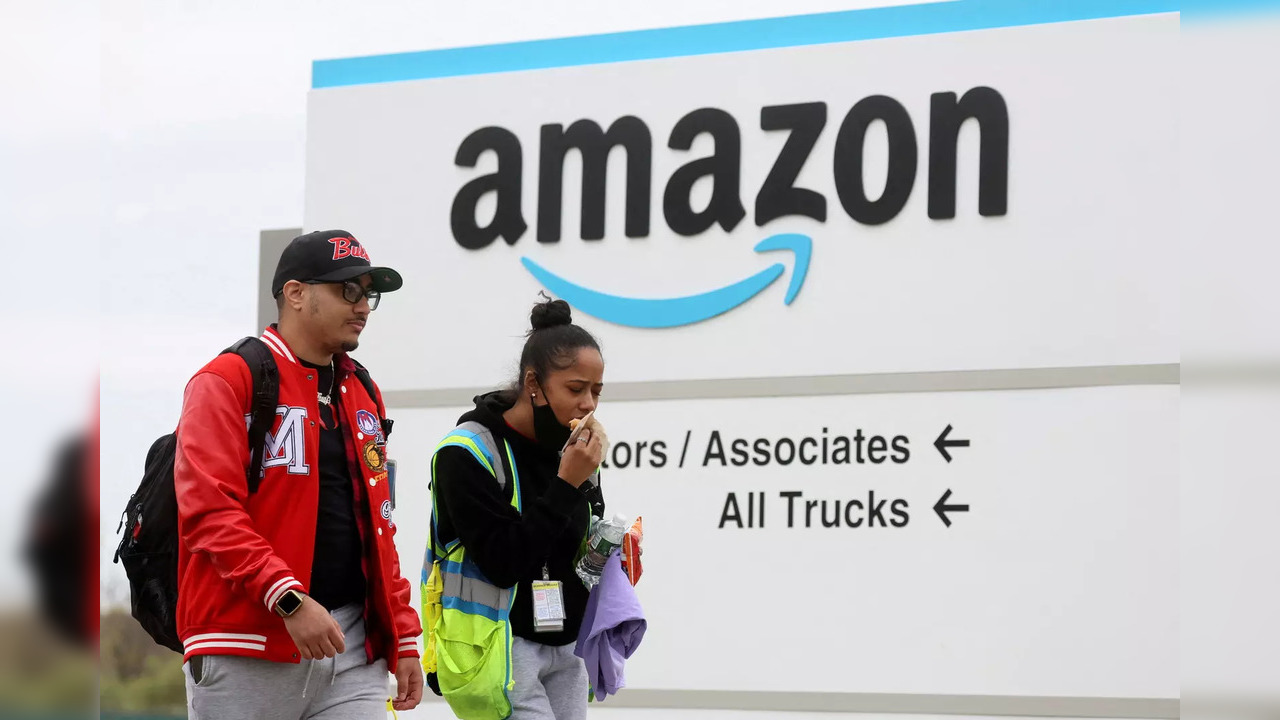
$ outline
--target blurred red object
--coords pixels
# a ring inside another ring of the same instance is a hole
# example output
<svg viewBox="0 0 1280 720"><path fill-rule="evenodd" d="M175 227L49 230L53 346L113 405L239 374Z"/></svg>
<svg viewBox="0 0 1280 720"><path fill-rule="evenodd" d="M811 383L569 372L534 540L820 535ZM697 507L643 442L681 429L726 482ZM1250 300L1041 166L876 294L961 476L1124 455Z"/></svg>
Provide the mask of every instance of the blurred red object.
<svg viewBox="0 0 1280 720"><path fill-rule="evenodd" d="M622 564L627 573L629 580L633 586L637 583L643 571L641 556L641 545L643 538L642 517L638 517L624 536L622 554Z"/></svg>

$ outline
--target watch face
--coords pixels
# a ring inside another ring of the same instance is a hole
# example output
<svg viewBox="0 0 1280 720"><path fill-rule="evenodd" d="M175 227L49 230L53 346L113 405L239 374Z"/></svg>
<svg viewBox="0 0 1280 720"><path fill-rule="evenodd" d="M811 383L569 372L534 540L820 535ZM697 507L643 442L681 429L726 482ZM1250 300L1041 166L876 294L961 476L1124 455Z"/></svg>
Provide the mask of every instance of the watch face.
<svg viewBox="0 0 1280 720"><path fill-rule="evenodd" d="M301 599L295 592L288 592L278 601L278 605L281 611L287 614L294 613L301 604Z"/></svg>

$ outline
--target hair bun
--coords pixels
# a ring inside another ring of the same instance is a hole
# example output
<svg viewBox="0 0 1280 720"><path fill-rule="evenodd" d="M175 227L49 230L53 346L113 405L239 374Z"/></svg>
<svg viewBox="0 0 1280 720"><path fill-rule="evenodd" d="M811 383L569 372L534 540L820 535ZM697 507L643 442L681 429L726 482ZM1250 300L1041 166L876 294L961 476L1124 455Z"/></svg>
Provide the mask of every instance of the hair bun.
<svg viewBox="0 0 1280 720"><path fill-rule="evenodd" d="M539 330L562 325L568 325L572 323L571 310L569 304L563 300L549 300L536 304L531 311L530 319L533 330Z"/></svg>

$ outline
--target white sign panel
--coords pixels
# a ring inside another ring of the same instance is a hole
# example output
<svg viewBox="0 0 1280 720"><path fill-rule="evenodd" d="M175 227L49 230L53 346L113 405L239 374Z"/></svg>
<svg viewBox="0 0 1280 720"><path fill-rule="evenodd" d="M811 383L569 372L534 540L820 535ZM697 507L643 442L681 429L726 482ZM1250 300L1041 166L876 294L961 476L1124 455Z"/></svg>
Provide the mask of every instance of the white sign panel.
<svg viewBox="0 0 1280 720"><path fill-rule="evenodd" d="M605 403L598 412L614 444L602 481L609 510L644 518L644 574L636 587L651 624L641 649L626 666L630 688L1100 697L1176 697L1178 693L1178 388L1155 386L1031 391ZM424 482L437 429L449 426L460 411L397 411L398 543L411 572L420 564L430 503Z"/></svg>
<svg viewBox="0 0 1280 720"><path fill-rule="evenodd" d="M1177 362L1177 281L1171 244L1177 228L1177 13L684 57L316 89L309 98L306 227L347 229L366 242L374 260L401 269L407 285L378 310L380 321L406 330L367 357L389 389L485 386L504 374L540 289L571 301L586 324L605 337L612 381Z"/></svg>

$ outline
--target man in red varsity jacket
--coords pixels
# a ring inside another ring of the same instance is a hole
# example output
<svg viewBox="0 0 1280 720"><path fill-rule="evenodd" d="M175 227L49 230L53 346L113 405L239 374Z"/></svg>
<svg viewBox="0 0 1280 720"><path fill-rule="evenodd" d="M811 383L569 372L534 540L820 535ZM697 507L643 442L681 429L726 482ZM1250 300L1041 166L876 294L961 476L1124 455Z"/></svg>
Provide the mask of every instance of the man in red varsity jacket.
<svg viewBox="0 0 1280 720"><path fill-rule="evenodd" d="M236 353L221 354L198 372L187 385L179 427L175 471L180 537L177 627L184 644L190 717L202 720L229 719L384 718L391 693L388 671L396 674L395 709L412 709L421 699L423 681L418 648L421 627L395 548L380 397L369 397L349 357L382 293L400 289L403 280L394 269L373 266L363 246L346 231L325 231L296 237L284 250L272 282L280 319L261 334L280 371L276 424L268 433L259 488L251 495L246 478L250 454L246 434L252 406L252 380L246 363Z"/></svg>

